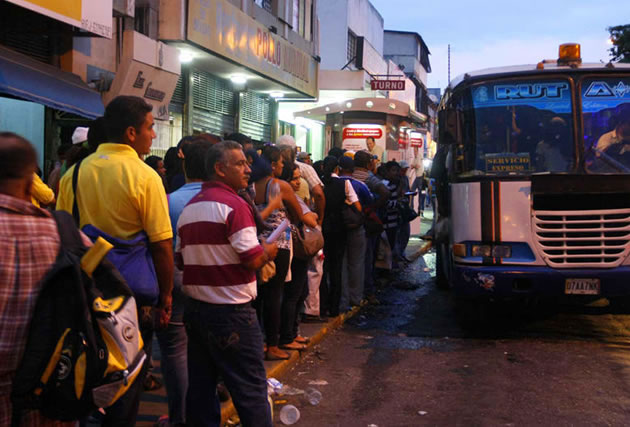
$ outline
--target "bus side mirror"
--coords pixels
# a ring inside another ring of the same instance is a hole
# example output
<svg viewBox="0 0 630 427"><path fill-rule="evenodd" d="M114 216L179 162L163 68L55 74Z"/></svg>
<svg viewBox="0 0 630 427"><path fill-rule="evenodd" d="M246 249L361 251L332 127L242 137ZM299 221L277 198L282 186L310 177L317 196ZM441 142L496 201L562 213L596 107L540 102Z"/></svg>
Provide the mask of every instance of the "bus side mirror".
<svg viewBox="0 0 630 427"><path fill-rule="evenodd" d="M439 134L440 135L439 142L447 144L454 144L458 142L458 115L456 110L452 109L443 109L438 112Z"/></svg>

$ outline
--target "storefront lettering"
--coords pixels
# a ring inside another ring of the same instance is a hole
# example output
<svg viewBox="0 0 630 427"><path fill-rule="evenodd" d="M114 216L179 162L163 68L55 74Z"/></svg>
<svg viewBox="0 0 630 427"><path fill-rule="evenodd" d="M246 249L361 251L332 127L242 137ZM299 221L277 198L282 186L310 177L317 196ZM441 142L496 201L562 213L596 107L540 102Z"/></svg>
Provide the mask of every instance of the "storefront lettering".
<svg viewBox="0 0 630 427"><path fill-rule="evenodd" d="M152 82L150 82L147 87L145 91L144 97L153 100L160 102L163 101L166 95L165 92L152 88Z"/></svg>
<svg viewBox="0 0 630 427"><path fill-rule="evenodd" d="M153 82L152 81L148 83L143 96L148 99L157 101L162 102L166 96L165 92L152 87ZM139 71L133 85L134 88L143 89L146 79L143 75L143 71Z"/></svg>
<svg viewBox="0 0 630 427"><path fill-rule="evenodd" d="M139 71L137 76L133 85L133 87L138 88L140 89L144 87L145 78L141 76L143 76L143 72L141 71Z"/></svg>

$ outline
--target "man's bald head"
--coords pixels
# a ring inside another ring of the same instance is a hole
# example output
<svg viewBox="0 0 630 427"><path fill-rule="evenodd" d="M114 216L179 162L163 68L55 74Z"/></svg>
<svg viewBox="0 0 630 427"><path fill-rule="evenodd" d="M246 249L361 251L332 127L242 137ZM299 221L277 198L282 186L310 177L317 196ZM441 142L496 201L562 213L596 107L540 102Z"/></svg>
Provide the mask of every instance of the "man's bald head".
<svg viewBox="0 0 630 427"><path fill-rule="evenodd" d="M16 197L28 200L27 196L30 196L30 187L32 180L32 176L35 171L37 166L35 150L28 140L16 134L9 132L0 132L0 193L7 194Z"/></svg>

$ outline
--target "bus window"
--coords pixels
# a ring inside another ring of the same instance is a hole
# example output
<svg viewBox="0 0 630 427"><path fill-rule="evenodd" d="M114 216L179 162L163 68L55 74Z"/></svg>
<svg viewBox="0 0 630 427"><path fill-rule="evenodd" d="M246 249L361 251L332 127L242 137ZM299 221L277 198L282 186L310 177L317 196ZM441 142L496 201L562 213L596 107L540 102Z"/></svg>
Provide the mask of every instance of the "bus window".
<svg viewBox="0 0 630 427"><path fill-rule="evenodd" d="M630 173L630 78L599 78L585 78L581 84L581 89L584 131L584 144L586 168L591 173Z"/></svg>
<svg viewBox="0 0 630 427"><path fill-rule="evenodd" d="M547 172L569 172L575 168L575 155L572 114L571 87L567 80L515 80L509 81L486 82L471 87L466 97L468 101L463 103L463 126L462 139L463 167L459 168L460 176L475 175L516 175Z"/></svg>

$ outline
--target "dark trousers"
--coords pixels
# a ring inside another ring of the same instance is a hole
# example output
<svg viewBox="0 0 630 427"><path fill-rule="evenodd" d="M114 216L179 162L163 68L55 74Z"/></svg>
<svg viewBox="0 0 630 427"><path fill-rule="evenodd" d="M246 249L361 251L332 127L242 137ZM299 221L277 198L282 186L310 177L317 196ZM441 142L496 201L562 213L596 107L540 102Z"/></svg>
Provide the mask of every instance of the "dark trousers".
<svg viewBox="0 0 630 427"><path fill-rule="evenodd" d="M278 346L281 320L281 310L285 280L288 272L290 260L290 251L287 249L279 249L274 261L276 268L276 275L267 282L262 284L258 283L258 297L255 303L255 306L259 321L262 325L265 332L265 340L268 346Z"/></svg>
<svg viewBox="0 0 630 427"><path fill-rule="evenodd" d="M249 304L231 305L212 305L191 299L187 304L184 320L188 337L188 367L189 385L186 403L186 418L187 426L219 426L221 418L220 403L216 392L217 380L220 375L229 391L243 426L271 427L271 412L267 398L266 372L263 363L263 341L255 310Z"/></svg>
<svg viewBox="0 0 630 427"><path fill-rule="evenodd" d="M365 256L365 265L364 288L364 296L374 295L375 291L374 279L375 275L375 259L380 236L378 235L367 236L367 240Z"/></svg>
<svg viewBox="0 0 630 427"><path fill-rule="evenodd" d="M282 311L280 337L280 344L289 344L297 337L299 324L298 320L299 312L303 305L308 293L307 279L308 261L296 258L293 258L291 265L291 272L292 280L284 285L283 299L282 304Z"/></svg>
<svg viewBox="0 0 630 427"><path fill-rule="evenodd" d="M105 415L103 419L102 426L122 427L135 425L139 408L140 398L143 391L143 384L150 365L150 356L152 351L153 323L151 307L139 307L138 316L141 335L144 343L144 348L147 358L139 374L134 382L123 396L119 399L110 407L105 409Z"/></svg>
<svg viewBox="0 0 630 427"><path fill-rule="evenodd" d="M393 228L389 228L385 230L390 247L392 256L392 268L396 268L398 265L398 260L400 253L399 254L398 239L399 227L395 227Z"/></svg>
<svg viewBox="0 0 630 427"><path fill-rule="evenodd" d="M346 244L346 232L340 232L338 233L329 233L325 234L324 255L325 255L324 264L325 277L320 286L320 311L324 316L327 312L331 316L338 316L342 289L342 276L343 260Z"/></svg>

